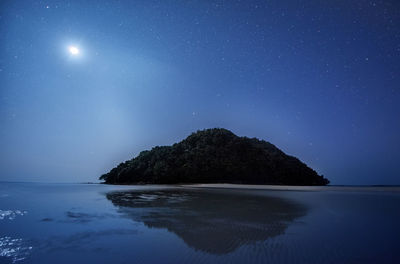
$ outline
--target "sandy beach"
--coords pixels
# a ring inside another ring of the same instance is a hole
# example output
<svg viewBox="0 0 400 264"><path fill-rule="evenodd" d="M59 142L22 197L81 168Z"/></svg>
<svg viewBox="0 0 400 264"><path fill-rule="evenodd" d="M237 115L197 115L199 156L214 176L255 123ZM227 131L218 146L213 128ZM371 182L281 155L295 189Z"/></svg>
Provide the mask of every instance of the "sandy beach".
<svg viewBox="0 0 400 264"><path fill-rule="evenodd" d="M245 189L268 190L276 190L299 191L344 191L359 192L357 191L380 192L384 191L387 192L400 192L400 186L297 186L275 185L259 185L237 184L227 184L198 184L178 185L183 187L200 188L212 188L235 189Z"/></svg>

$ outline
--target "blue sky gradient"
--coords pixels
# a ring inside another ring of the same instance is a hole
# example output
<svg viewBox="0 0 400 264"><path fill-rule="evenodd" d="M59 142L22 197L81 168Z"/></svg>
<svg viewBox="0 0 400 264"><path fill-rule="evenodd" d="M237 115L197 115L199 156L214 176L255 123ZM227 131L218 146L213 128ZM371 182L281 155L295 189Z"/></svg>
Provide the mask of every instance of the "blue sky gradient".
<svg viewBox="0 0 400 264"><path fill-rule="evenodd" d="M179 141L198 129L224 127L241 136L255 137L269 141L287 153L295 156L331 180L331 184L400 184L400 80L400 3L396 1L138 1L68 1L1 1L0 9L0 180L74 182L93 181L120 162L132 158L142 150ZM72 56L67 50L71 44L80 48L80 56Z"/></svg>

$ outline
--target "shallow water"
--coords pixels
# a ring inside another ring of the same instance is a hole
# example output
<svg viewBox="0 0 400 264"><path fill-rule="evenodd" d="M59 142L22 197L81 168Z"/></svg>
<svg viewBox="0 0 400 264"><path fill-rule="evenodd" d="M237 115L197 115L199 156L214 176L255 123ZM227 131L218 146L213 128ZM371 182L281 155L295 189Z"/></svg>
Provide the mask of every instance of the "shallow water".
<svg viewBox="0 0 400 264"><path fill-rule="evenodd" d="M286 191L168 188L160 186L121 186L65 184L0 183L0 263L218 263L400 263L400 245L397 240L400 236L400 193L396 192L342 191Z"/></svg>

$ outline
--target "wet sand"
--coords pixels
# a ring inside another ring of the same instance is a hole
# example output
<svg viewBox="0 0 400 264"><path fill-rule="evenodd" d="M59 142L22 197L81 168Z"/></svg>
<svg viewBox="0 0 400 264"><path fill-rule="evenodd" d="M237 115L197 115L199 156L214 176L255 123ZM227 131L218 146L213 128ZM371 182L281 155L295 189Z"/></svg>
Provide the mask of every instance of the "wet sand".
<svg viewBox="0 0 400 264"><path fill-rule="evenodd" d="M4 216L0 221L0 263L32 264L37 263L46 264L95 263L99 264L120 263L156 263L231 264L252 263L303 264L316 263L400 263L400 246L398 242L400 231L400 188L374 186L366 187L346 186L308 187L222 184L162 185L126 185L122 186L97 184L0 183L0 208Z"/></svg>
<svg viewBox="0 0 400 264"><path fill-rule="evenodd" d="M211 188L234 189L244 189L267 190L274 190L297 191L348 191L355 192L359 191L366 192L364 191L373 192L400 192L400 186L298 186L276 185L259 185L237 184L190 184L186 185L178 185L182 187L201 188Z"/></svg>

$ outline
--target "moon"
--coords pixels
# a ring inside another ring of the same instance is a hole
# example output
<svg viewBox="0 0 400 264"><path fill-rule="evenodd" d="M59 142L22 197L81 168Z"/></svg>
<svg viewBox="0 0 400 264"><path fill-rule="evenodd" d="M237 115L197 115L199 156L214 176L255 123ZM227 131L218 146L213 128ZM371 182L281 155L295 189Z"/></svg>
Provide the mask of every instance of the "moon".
<svg viewBox="0 0 400 264"><path fill-rule="evenodd" d="M75 46L69 46L68 49L71 55L78 55L80 53L79 49Z"/></svg>

